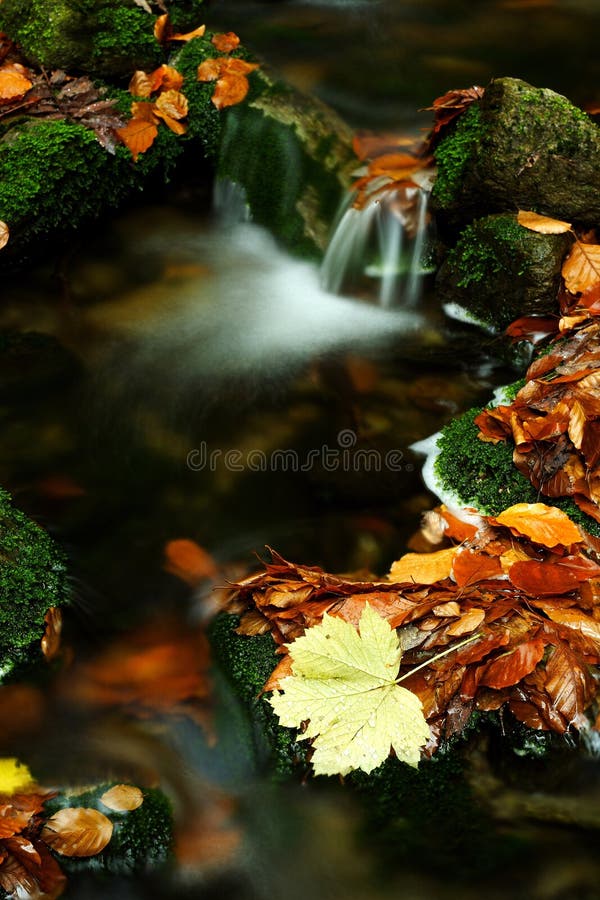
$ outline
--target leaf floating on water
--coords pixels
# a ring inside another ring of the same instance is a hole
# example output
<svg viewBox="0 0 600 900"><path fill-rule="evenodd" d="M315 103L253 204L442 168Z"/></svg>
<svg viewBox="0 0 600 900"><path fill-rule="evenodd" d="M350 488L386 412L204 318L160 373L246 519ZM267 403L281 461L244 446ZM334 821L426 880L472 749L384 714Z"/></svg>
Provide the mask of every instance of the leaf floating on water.
<svg viewBox="0 0 600 900"><path fill-rule="evenodd" d="M100 797L100 801L107 807L112 810L118 812L132 811L138 808L143 804L144 798L141 789L135 786L123 784L119 784L109 789Z"/></svg>
<svg viewBox="0 0 600 900"><path fill-rule="evenodd" d="M324 615L322 623L311 628L289 646L293 674L280 680L281 691L274 693L270 702L282 725L297 728L309 720L301 739L311 739L314 752L312 759L315 774L346 774L358 768L369 773L387 758L392 747L400 760L414 767L418 765L421 749L429 739L430 731L425 719L421 702L416 695L396 683L401 657L401 651L397 633L366 603L359 624L360 632L343 620Z"/></svg>
<svg viewBox="0 0 600 900"><path fill-rule="evenodd" d="M530 211L519 210L517 220L520 225L535 232L543 234L559 234L568 232L572 230L572 225L570 223L556 219Z"/></svg>
<svg viewBox="0 0 600 900"><path fill-rule="evenodd" d="M600 283L600 245L592 244L585 244L577 241L574 245L562 268L562 273L567 290L573 294L587 291Z"/></svg>
<svg viewBox="0 0 600 900"><path fill-rule="evenodd" d="M68 807L60 810L45 822L41 834L43 839L52 849L61 854L70 857L85 857L94 856L101 852L110 842L113 831L113 823L103 814L96 809Z"/></svg>

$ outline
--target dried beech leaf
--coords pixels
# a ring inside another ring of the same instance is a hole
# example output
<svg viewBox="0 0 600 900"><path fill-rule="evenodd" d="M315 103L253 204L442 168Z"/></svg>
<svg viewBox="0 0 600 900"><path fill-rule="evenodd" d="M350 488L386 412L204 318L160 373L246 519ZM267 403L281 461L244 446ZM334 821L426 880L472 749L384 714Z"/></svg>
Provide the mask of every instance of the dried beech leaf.
<svg viewBox="0 0 600 900"><path fill-rule="evenodd" d="M496 521L537 543L550 548L560 545L569 546L574 543L581 542L582 538L578 528L562 510L539 503L532 504L520 503L510 507L494 518Z"/></svg>
<svg viewBox="0 0 600 900"><path fill-rule="evenodd" d="M197 80L203 82L209 82L218 79L225 70L227 60L221 58L205 59L199 66L197 72Z"/></svg>
<svg viewBox="0 0 600 900"><path fill-rule="evenodd" d="M230 53L238 47L240 43L239 37L233 32L214 34L210 41L220 53Z"/></svg>
<svg viewBox="0 0 600 900"><path fill-rule="evenodd" d="M143 119L133 118L123 127L116 130L119 138L128 148L131 151L134 161L152 145L158 133L158 129L155 123Z"/></svg>
<svg viewBox="0 0 600 900"><path fill-rule="evenodd" d="M57 655L60 649L63 618L61 609L57 607L50 607L47 612L44 619L45 625L45 629L44 634L41 640L41 648L45 658L49 661L53 660Z"/></svg>
<svg viewBox="0 0 600 900"><path fill-rule="evenodd" d="M184 34L180 33L171 34L168 40L183 42L187 42L195 38L203 36L206 30L206 25L201 25L192 31Z"/></svg>
<svg viewBox="0 0 600 900"><path fill-rule="evenodd" d="M179 91L182 86L184 81L184 77L178 70L171 66L164 64L151 73L150 77L152 91L156 91L160 89L164 91L172 90Z"/></svg>
<svg viewBox="0 0 600 900"><path fill-rule="evenodd" d="M151 77L145 72L141 70L134 71L134 73L129 83L128 90L134 96L146 98L149 97L153 90L153 87Z"/></svg>
<svg viewBox="0 0 600 900"><path fill-rule="evenodd" d="M150 6L147 1L148 0L134 0L135 4L137 5L149 13L152 14L153 12Z"/></svg>
<svg viewBox="0 0 600 900"><path fill-rule="evenodd" d="M187 99L181 92L171 89L161 93L156 100L155 105L156 114L163 116L167 116L172 119L178 120L184 118L188 113L188 103Z"/></svg>
<svg viewBox="0 0 600 900"><path fill-rule="evenodd" d="M528 229L543 234L559 234L569 232L572 228L571 223L566 222L545 216L532 211L525 211L519 210L517 218L518 223Z"/></svg>
<svg viewBox="0 0 600 900"><path fill-rule="evenodd" d="M488 664L481 679L481 684L495 689L499 689L516 684L533 671L544 654L545 643L540 637L521 644L514 650L499 657Z"/></svg>
<svg viewBox="0 0 600 900"><path fill-rule="evenodd" d="M194 541L187 539L176 539L168 542L165 547L165 570L194 587L205 578L215 578L218 573L218 568L214 559L207 551Z"/></svg>
<svg viewBox="0 0 600 900"><path fill-rule="evenodd" d="M33 85L31 80L24 74L26 70L21 65L8 65L0 67L0 103L8 102L23 97L30 89Z"/></svg>
<svg viewBox="0 0 600 900"><path fill-rule="evenodd" d="M450 577L454 558L457 552L456 548L452 547L431 553L420 554L416 553L408 553L392 564L388 578L395 583L417 583L425 585L430 585Z"/></svg>
<svg viewBox="0 0 600 900"><path fill-rule="evenodd" d="M447 630L447 634L454 636L458 636L471 633L481 625L485 618L485 613L483 609L473 608L462 615L459 620L451 624Z"/></svg>
<svg viewBox="0 0 600 900"><path fill-rule="evenodd" d="M600 283L600 245L584 244L578 241L574 245L562 268L562 274L567 290L573 294L587 291Z"/></svg>
<svg viewBox="0 0 600 900"><path fill-rule="evenodd" d="M100 801L107 807L112 810L118 812L131 811L137 809L143 804L144 798L143 794L140 788L135 786L124 784L120 784L114 786L108 790L100 797Z"/></svg>
<svg viewBox="0 0 600 900"><path fill-rule="evenodd" d="M211 99L214 106L218 109L226 108L239 103L245 99L249 89L249 83L245 75L225 74L219 78Z"/></svg>
<svg viewBox="0 0 600 900"><path fill-rule="evenodd" d="M567 567L531 560L515 562L508 571L509 579L514 586L531 597L544 596L567 593L578 588L578 581L575 575Z"/></svg>
<svg viewBox="0 0 600 900"><path fill-rule="evenodd" d="M9 226L4 222L0 220L0 249L4 248L8 242L10 235L9 230Z"/></svg>
<svg viewBox="0 0 600 900"><path fill-rule="evenodd" d="M165 13L157 18L154 25L154 36L159 43L164 43L168 38L170 30L168 13Z"/></svg>
<svg viewBox="0 0 600 900"><path fill-rule="evenodd" d="M68 807L60 810L47 820L42 829L41 835L44 840L52 849L61 854L70 857L85 857L94 856L101 852L110 842L113 831L113 822L96 809L77 807L79 808Z"/></svg>

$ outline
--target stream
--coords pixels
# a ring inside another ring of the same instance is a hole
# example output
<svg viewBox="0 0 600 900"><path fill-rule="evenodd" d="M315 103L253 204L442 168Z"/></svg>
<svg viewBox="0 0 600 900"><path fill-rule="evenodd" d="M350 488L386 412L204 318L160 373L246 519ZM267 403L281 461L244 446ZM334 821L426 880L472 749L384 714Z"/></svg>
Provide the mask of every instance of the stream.
<svg viewBox="0 0 600 900"><path fill-rule="evenodd" d="M0 483L65 546L72 564L74 601L65 625L71 668L8 694L3 701L3 755L23 758L43 785L90 783L108 777L159 783L171 797L182 834L182 864L165 878L95 880L86 876L73 878L66 897L165 898L260 900L349 897L353 900L444 900L506 897L572 900L599 897L600 870L589 834L554 823L502 820L498 831L529 847L526 874L521 853L500 872L483 866L470 881L460 860L398 866L392 848L369 839L362 808L335 779L316 784L274 784L256 775L235 744L235 728L214 748L208 698L189 717L153 696L150 713L134 691L125 704L117 696L122 689L107 673L133 666L135 652L157 646L183 653L187 634L198 634L217 606L213 586L246 575L270 545L288 559L322 566L328 571L385 573L418 528L421 514L436 502L420 480L420 459L409 448L462 411L487 401L496 386L516 379L499 342L442 315L427 274L398 284L385 259L398 251L398 233L388 234L380 268L366 265L357 283L336 276L325 280L316 265L292 258L268 232L245 220L239 201L222 187L214 205L212 185L199 178L191 185L176 182L77 235L71 246L4 279L0 328L48 335L17 347L0 372ZM577 103L599 100L598 8L594 0L352 0L269 2L214 1L210 11L212 27L235 31L298 88L318 94L355 127L419 135L431 114L417 111L450 88L485 83L494 75L511 74L564 93ZM191 587L165 567L165 545L182 537L196 542L214 558L218 574ZM539 784L593 803L600 789L596 763L588 758ZM176 677L179 665L169 657L162 674Z"/></svg>

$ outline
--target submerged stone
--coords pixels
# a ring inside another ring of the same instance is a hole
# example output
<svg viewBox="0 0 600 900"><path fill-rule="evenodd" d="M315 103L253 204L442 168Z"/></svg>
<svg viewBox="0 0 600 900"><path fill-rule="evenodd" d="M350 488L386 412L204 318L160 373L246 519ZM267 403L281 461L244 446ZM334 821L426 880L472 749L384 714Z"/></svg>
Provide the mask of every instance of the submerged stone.
<svg viewBox="0 0 600 900"><path fill-rule="evenodd" d="M521 315L547 314L555 312L562 262L570 242L569 234L550 235L538 234L518 224L516 214L507 213L485 217L474 222L463 230L455 247L450 250L438 274L437 287L441 301L463 308L474 319L496 330L504 328Z"/></svg>
<svg viewBox="0 0 600 900"><path fill-rule="evenodd" d="M536 88L516 78L499 78L490 83L482 99L470 106L435 150L438 175L433 191L433 203L442 224L452 228L488 213L519 209L532 210L584 225L594 225L600 221L600 130L587 115L562 96L548 89Z"/></svg>

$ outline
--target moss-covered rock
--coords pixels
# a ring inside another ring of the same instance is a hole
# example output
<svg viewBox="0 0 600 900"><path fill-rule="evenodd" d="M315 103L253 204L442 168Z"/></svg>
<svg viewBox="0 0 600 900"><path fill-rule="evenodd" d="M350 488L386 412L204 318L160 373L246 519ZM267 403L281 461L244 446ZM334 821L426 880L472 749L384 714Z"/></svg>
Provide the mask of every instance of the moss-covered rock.
<svg viewBox="0 0 600 900"><path fill-rule="evenodd" d="M482 99L471 106L437 147L435 154L438 167L438 176L433 191L433 202L442 223L455 226L486 214L519 208L533 210L585 225L597 224L600 220L600 130L585 113L574 106L565 98L547 89L538 89L518 79L500 78L491 82Z"/></svg>
<svg viewBox="0 0 600 900"><path fill-rule="evenodd" d="M164 50L156 39L153 32L155 17L133 0L5 0L0 7L0 28L19 44L28 62L50 69L58 68L112 77L155 66L164 61ZM168 10L175 29L185 31L202 23L204 14L202 0L167 0L163 4ZM156 4L151 4L158 16L163 10Z"/></svg>
<svg viewBox="0 0 600 900"><path fill-rule="evenodd" d="M12 506L9 494L0 488L0 683L15 669L32 664L41 658L40 642L45 630L44 619L49 608L58 606L68 601L70 592L68 587L65 558L59 547L45 531L23 513Z"/></svg>
<svg viewBox="0 0 600 900"><path fill-rule="evenodd" d="M506 213L479 219L463 230L457 243L449 252L438 274L437 283L440 299L445 303L453 303L465 309L475 319L497 330L504 328L520 315L547 314L556 312L561 265L570 242L569 235L549 235L539 234L519 225L515 214Z"/></svg>
<svg viewBox="0 0 600 900"><path fill-rule="evenodd" d="M518 503L539 503L539 493L513 463L514 445L507 440L494 444L478 439L479 430L473 421L483 408L473 408L443 427L437 442L438 454L434 464L434 471L440 494L457 505L475 508L486 515L497 515L509 506ZM592 535L600 537L600 525L580 510L571 499L544 498L548 504L560 508Z"/></svg>
<svg viewBox="0 0 600 900"><path fill-rule="evenodd" d="M161 790L154 788L143 788L143 802L137 809L124 812L115 812L104 805L100 799L105 792L115 786L113 782L98 785L83 791L62 791L45 805L45 812L49 817L62 808L77 807L97 809L113 822L112 838L106 848L97 855L86 858L72 858L59 856L61 868L72 874L84 871L105 872L117 875L129 875L154 871L167 865L172 859L173 831L173 814L170 802Z"/></svg>

